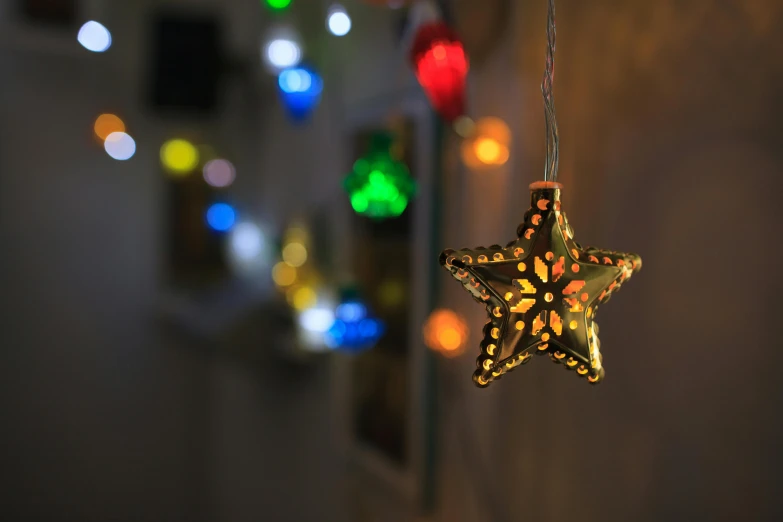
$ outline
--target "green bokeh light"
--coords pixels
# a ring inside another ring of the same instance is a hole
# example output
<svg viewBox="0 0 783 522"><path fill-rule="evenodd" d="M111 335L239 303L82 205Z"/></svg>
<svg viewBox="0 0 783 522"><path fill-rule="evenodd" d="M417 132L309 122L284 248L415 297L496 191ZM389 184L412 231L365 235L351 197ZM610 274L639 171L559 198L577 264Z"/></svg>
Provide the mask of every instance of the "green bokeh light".
<svg viewBox="0 0 783 522"><path fill-rule="evenodd" d="M272 9L281 10L287 8L290 4L292 0L266 0L267 5Z"/></svg>
<svg viewBox="0 0 783 522"><path fill-rule="evenodd" d="M374 137L370 150L366 156L355 161L352 171L345 180L345 188L349 195L352 207L357 213L379 219L399 216L404 212L411 198L416 193L416 182L409 174L407 166L403 163L395 160L390 154L391 137L385 134L379 134Z"/></svg>

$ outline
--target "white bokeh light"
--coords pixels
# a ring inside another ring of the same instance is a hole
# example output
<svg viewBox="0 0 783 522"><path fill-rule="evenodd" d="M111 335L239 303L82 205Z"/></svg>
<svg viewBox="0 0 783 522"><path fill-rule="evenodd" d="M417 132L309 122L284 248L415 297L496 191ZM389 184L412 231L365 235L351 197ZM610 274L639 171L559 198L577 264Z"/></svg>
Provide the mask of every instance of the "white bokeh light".
<svg viewBox="0 0 783 522"><path fill-rule="evenodd" d="M313 307L302 312L299 316L299 323L302 328L309 332L323 333L329 330L334 322L335 318L333 311L329 308Z"/></svg>
<svg viewBox="0 0 783 522"><path fill-rule="evenodd" d="M329 10L327 18L327 27L332 34L336 36L344 36L350 31L352 23L351 19L344 8L339 5L334 5Z"/></svg>
<svg viewBox="0 0 783 522"><path fill-rule="evenodd" d="M123 132L114 132L109 134L104 142L104 148L108 155L114 159L123 161L129 159L135 154L136 148L135 142L131 136Z"/></svg>
<svg viewBox="0 0 783 522"><path fill-rule="evenodd" d="M215 159L206 163L203 170L203 175L206 182L213 187L221 188L230 186L235 181L235 168L230 161L223 159Z"/></svg>
<svg viewBox="0 0 783 522"><path fill-rule="evenodd" d="M290 39L280 38L270 41L265 47L265 58L268 64L275 68L281 69L297 65L301 59L301 48L296 42Z"/></svg>
<svg viewBox="0 0 783 522"><path fill-rule="evenodd" d="M252 223L248 222L243 222L236 225L231 232L230 241L231 250L233 255L237 260L246 261L252 260L260 256L263 252L264 240L263 235L259 227Z"/></svg>
<svg viewBox="0 0 783 522"><path fill-rule="evenodd" d="M97 21L87 21L80 29L77 36L78 42L87 49L93 52L104 52L110 48L112 41L111 34L108 29Z"/></svg>

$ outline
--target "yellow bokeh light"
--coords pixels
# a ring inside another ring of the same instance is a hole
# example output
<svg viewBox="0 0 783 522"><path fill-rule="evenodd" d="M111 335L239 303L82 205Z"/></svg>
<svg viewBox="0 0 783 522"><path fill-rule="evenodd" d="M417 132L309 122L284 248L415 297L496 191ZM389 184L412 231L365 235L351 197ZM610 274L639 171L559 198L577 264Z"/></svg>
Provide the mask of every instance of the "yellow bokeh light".
<svg viewBox="0 0 783 522"><path fill-rule="evenodd" d="M275 284L282 287L289 286L295 283L297 278L297 272L295 268L283 262L279 262L272 268L272 277Z"/></svg>
<svg viewBox="0 0 783 522"><path fill-rule="evenodd" d="M291 300L291 305L297 310L301 311L312 307L316 304L317 298L316 292L310 286L303 286L296 289L293 293Z"/></svg>
<svg viewBox="0 0 783 522"><path fill-rule="evenodd" d="M120 133L125 132L126 128L124 122L117 116L113 114L105 113L99 116L95 121L94 126L94 131L97 137L104 141L111 133L118 132Z"/></svg>
<svg viewBox="0 0 783 522"><path fill-rule="evenodd" d="M293 267L300 267L306 262L308 254L307 250L303 244L298 242L293 242L286 244L282 250L282 257L285 263Z"/></svg>
<svg viewBox="0 0 783 522"><path fill-rule="evenodd" d="M175 139L165 142L161 148L160 155L163 166L173 174L182 176L190 173L198 166L199 160L199 150L191 143L182 139Z"/></svg>

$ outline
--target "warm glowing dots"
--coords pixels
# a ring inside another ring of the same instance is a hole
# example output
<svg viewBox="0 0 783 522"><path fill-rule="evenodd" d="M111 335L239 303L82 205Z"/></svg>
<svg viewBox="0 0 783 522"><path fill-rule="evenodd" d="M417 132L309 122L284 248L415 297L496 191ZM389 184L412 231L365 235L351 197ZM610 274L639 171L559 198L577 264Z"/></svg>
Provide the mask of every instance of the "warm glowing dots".
<svg viewBox="0 0 783 522"><path fill-rule="evenodd" d="M275 284L280 287L286 287L294 284L297 279L297 270L284 262L278 262L272 269L272 277Z"/></svg>
<svg viewBox="0 0 783 522"><path fill-rule="evenodd" d="M181 176L191 173L197 166L199 162L199 154L198 150L193 144L186 140L182 139L173 139L164 143L161 148L160 153L161 162L166 169L174 175Z"/></svg>
<svg viewBox="0 0 783 522"><path fill-rule="evenodd" d="M111 34L108 29L97 21L87 21L80 29L77 36L78 42L85 48L90 51L100 53L109 49L112 42Z"/></svg>
<svg viewBox="0 0 783 522"><path fill-rule="evenodd" d="M576 330L578 326L578 324L576 320L572 320L569 324L569 328L572 330Z"/></svg>
<svg viewBox="0 0 783 522"><path fill-rule="evenodd" d="M284 38L278 38L272 40L265 45L264 50L265 61L274 69L282 69L295 66L300 63L302 52L298 43L292 39Z"/></svg>
<svg viewBox="0 0 783 522"><path fill-rule="evenodd" d="M133 138L124 132L111 132L106 138L104 142L104 148L107 154L114 159L123 161L129 159L135 154L136 148L136 144Z"/></svg>
<svg viewBox="0 0 783 522"><path fill-rule="evenodd" d="M284 262L289 265L295 268L300 267L307 261L308 253L305 245L299 242L290 242L284 246L281 253Z"/></svg>
<svg viewBox="0 0 783 522"><path fill-rule="evenodd" d="M522 321L517 321L515 324L515 328L520 331L521 331L524 329L525 325L526 324Z"/></svg>
<svg viewBox="0 0 783 522"><path fill-rule="evenodd" d="M97 117L94 124L94 132L99 139L103 141L111 134L116 132L118 133L125 132L126 128L124 123L117 115L106 113Z"/></svg>
<svg viewBox="0 0 783 522"><path fill-rule="evenodd" d="M232 228L236 220L236 212L232 206L225 203L215 203L208 208L206 214L206 220L208 225L214 230L218 232L227 232Z"/></svg>
<svg viewBox="0 0 783 522"><path fill-rule="evenodd" d="M469 330L466 322L459 314L447 309L439 309L432 312L424 326L423 332L425 343L428 347L448 357L453 357L459 355L464 350L469 334Z"/></svg>
<svg viewBox="0 0 783 522"><path fill-rule="evenodd" d="M290 6L292 0L265 0L268 7L274 10L283 10Z"/></svg>
<svg viewBox="0 0 783 522"><path fill-rule="evenodd" d="M350 31L352 23L351 19L345 9L345 8L338 4L334 4L329 10L327 16L327 27L332 34L336 36L344 36Z"/></svg>
<svg viewBox="0 0 783 522"><path fill-rule="evenodd" d="M465 164L470 168L479 169L503 165L508 161L511 136L509 128L501 119L489 117L477 121L473 130L473 134L462 143L462 157Z"/></svg>
<svg viewBox="0 0 783 522"><path fill-rule="evenodd" d="M203 170L203 175L206 182L213 187L220 188L228 187L234 182L236 174L234 165L230 161L223 159L214 159L205 163Z"/></svg>

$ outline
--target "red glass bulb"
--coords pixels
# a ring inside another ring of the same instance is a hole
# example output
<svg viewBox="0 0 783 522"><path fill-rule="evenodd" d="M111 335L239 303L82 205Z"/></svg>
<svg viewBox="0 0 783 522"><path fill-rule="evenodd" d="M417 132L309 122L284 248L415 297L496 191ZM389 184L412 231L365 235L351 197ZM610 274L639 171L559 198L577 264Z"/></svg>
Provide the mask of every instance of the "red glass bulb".
<svg viewBox="0 0 783 522"><path fill-rule="evenodd" d="M468 59L461 42L451 28L443 22L434 22L423 25L418 29L410 52L410 56L417 78L437 112L446 120L450 122L464 114L465 83L469 65Z"/></svg>

